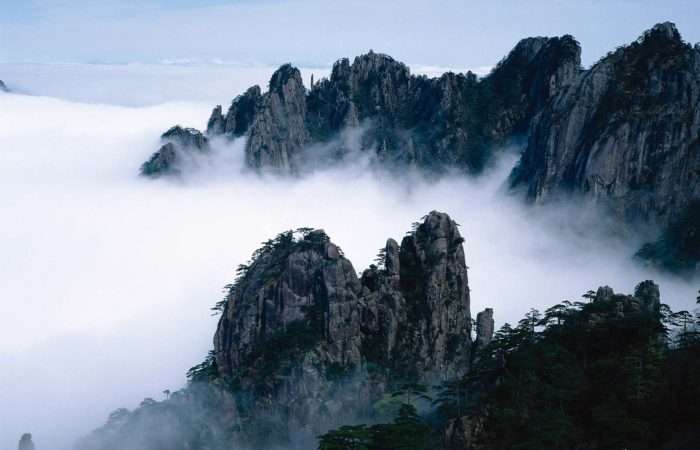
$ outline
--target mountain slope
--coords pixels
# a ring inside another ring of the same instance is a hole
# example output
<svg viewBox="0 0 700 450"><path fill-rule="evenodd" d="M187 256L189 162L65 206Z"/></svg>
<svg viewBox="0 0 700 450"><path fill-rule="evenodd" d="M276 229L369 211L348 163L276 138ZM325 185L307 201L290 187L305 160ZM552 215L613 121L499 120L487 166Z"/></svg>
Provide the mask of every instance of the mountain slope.
<svg viewBox="0 0 700 450"><path fill-rule="evenodd" d="M511 182L514 187L524 189L531 201L546 202L572 195L581 195L606 207L624 223L669 228L683 228L667 238L672 240L670 247L677 255L665 255L676 260L682 257L690 267L700 258L700 246L695 247L700 222L686 219L700 200L700 50L684 42L673 24L663 23L644 33L636 42L610 53L555 96L533 121L528 142L520 163L513 173Z"/></svg>
<svg viewBox="0 0 700 450"><path fill-rule="evenodd" d="M371 266L358 277L351 263L322 230L305 229L282 233L255 252L249 265L242 267L224 300L215 307L221 314L214 339L214 350L204 362L190 370L191 386L173 394L166 403L148 400L133 412L117 410L105 426L83 441L81 449L154 449L225 448L232 445L268 448L300 441L313 446L317 435L336 425L361 419L379 420L386 416L384 409L395 404L389 395L403 383L433 383L463 375L469 368L472 350L470 302L463 243L455 222L445 213L431 212L399 243L388 239L379 266ZM486 327L481 330L481 346L493 330Z"/></svg>

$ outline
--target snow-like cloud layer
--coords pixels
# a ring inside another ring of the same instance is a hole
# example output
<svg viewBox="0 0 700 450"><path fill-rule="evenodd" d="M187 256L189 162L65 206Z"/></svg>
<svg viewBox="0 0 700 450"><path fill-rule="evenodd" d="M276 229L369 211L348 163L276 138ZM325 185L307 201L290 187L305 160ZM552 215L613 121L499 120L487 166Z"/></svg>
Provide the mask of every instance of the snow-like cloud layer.
<svg viewBox="0 0 700 450"><path fill-rule="evenodd" d="M502 184L515 158L507 155L487 176L472 180L457 176L431 182L411 173L395 180L356 164L314 173L300 180L262 178L242 171L243 142L216 143L214 160L200 161L200 169L184 181L147 180L137 177L138 166L157 148L159 134L174 123L203 127L212 105L207 102L174 102L135 107L78 102L40 96L0 95L0 337L0 448L13 448L22 432L32 432L39 447L66 450L74 438L101 424L109 411L121 406L134 407L143 396L159 398L161 390L182 387L185 370L200 361L210 347L215 324L208 308L221 298L221 288L233 279L235 267L246 260L259 243L284 230L304 226L323 227L360 271L369 264L387 237L401 238L413 222L433 208L450 213L462 226L472 289L472 312L491 305L499 322L516 321L531 307L542 308L565 299L577 299L585 291L604 283L629 293L640 280L652 278L661 284L663 300L677 308L691 308L697 286L634 266L628 260L634 246L604 235L595 213L575 205L553 209L530 209L502 193ZM151 92L136 81L122 102L116 90L100 101L125 104L147 104ZM268 73L252 76L243 71L237 79L231 71L231 94L215 89L208 94L228 100L259 75L263 85ZM93 100L98 94L88 86L82 92L73 84L70 97Z"/></svg>

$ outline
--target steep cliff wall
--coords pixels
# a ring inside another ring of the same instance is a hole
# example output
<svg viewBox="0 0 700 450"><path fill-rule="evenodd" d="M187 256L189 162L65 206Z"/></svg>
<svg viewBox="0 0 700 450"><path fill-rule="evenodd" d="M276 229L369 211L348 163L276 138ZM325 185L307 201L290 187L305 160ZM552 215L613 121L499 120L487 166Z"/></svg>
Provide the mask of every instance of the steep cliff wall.
<svg viewBox="0 0 700 450"><path fill-rule="evenodd" d="M512 186L524 189L531 200L545 202L572 194L579 194L609 208L623 222L635 224L640 223L668 227L678 222L700 198L700 54L700 50L684 42L673 24L663 23L644 33L636 42L614 51L577 77L576 81L560 91L533 120L529 139L521 161L512 176Z"/></svg>
<svg viewBox="0 0 700 450"><path fill-rule="evenodd" d="M372 405L403 382L435 382L463 374L469 367L471 345L468 279L461 237L454 221L444 213L431 212L415 230L403 239L400 246L393 240L387 241L384 266L367 269L359 279L353 266L321 230L305 231L296 240L293 233L283 234L260 251L232 288L225 303L214 341L218 375L244 392L254 393L250 409L254 415L275 416L281 426L290 431L309 427L318 432L341 419L352 421L359 410L371 415Z"/></svg>
<svg viewBox="0 0 700 450"><path fill-rule="evenodd" d="M472 350L470 300L463 242L456 223L446 214L432 211L398 243L392 239L387 240L379 266L373 265L358 276L351 263L322 230L304 229L282 233L255 252L249 264L240 267L237 278L216 308L221 314L214 339L214 349L205 361L189 371L190 385L161 403L146 399L136 411L116 410L106 424L81 442L79 448L87 450L172 450L238 448L315 447L317 436L333 427L362 420L384 420L395 402L390 395L403 385L421 383L431 385L466 374L470 366ZM486 340L488 330L479 333Z"/></svg>

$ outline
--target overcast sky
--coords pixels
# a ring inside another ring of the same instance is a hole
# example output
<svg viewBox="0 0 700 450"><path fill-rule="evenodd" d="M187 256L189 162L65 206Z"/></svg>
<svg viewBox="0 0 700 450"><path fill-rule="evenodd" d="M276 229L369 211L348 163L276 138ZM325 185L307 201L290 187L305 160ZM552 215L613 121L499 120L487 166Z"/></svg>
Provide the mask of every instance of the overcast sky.
<svg viewBox="0 0 700 450"><path fill-rule="evenodd" d="M693 42L700 40L700 3L696 0L582 0L574 1L544 0L436 1L414 0L395 1L355 0L337 1L317 0L3 0L0 18L0 62L80 62L95 63L156 62L166 60L222 61L244 63L275 64L288 61L305 66L327 66L339 57L356 55L371 49L387 53L410 64L470 68L493 65L521 38L527 36L572 34L582 43L584 64L590 64L614 47L631 41L655 23L668 20L675 22L686 40Z"/></svg>

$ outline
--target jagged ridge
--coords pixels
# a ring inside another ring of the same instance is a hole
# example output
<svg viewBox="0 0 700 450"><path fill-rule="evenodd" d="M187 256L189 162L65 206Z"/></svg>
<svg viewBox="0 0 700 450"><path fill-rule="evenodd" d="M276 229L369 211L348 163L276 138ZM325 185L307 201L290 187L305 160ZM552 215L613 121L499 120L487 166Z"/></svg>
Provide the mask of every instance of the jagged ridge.
<svg viewBox="0 0 700 450"><path fill-rule="evenodd" d="M381 252L380 263L365 270L359 277L340 249L322 230L303 229L282 233L255 252L250 263L241 267L225 298L215 307L221 314L214 339L214 349L206 361L190 370L191 385L162 403L147 401L133 413L117 410L106 426L84 441L81 449L125 448L126 443L152 449L219 448L234 445L264 448L287 444L291 436L305 435L312 444L317 435L328 428L363 418L381 419L383 413L375 407L402 383L422 382L431 384L463 375L469 368L473 351L489 341L493 332L492 310L480 315L477 344L472 341L469 291L462 237L455 222L446 214L432 211L399 243L390 238Z"/></svg>
<svg viewBox="0 0 700 450"><path fill-rule="evenodd" d="M520 163L511 177L512 186L526 189L528 198L541 203L572 194L582 195L608 208L623 222L672 228L671 235L679 235L669 247L680 246L670 260L684 260L691 268L700 257L699 250L683 244L684 240L695 242L699 222L681 223L700 199L700 113L697 106L700 102L700 50L682 41L680 34L672 23L662 23L646 32L634 43L609 54L588 70L581 73L567 88L560 90L533 121L528 142ZM684 229L674 231L672 227Z"/></svg>
<svg viewBox="0 0 700 450"><path fill-rule="evenodd" d="M521 41L490 75L480 80L472 73L461 74L447 73L437 79L411 75L407 66L386 55L372 52L356 57L352 63L347 59L341 59L334 64L330 78L313 83L308 92L304 87L299 70L287 64L279 68L271 78L268 92L261 94L260 87L254 86L233 101L225 116L220 105L214 108L207 127L207 136L247 137L246 160L248 166L257 170L270 170L282 173L300 173L319 156L305 153L310 144L332 142L344 128L365 126L360 149L372 154L388 167L411 164L425 169L439 171L451 168L480 171L491 156L491 147L525 131L531 118L553 94L568 83L580 69L580 47L570 35L559 38L531 38ZM339 160L350 150L341 142L334 142L330 153ZM168 165L147 174L153 176L168 172Z"/></svg>

